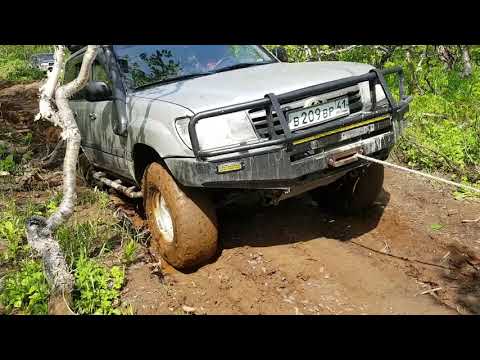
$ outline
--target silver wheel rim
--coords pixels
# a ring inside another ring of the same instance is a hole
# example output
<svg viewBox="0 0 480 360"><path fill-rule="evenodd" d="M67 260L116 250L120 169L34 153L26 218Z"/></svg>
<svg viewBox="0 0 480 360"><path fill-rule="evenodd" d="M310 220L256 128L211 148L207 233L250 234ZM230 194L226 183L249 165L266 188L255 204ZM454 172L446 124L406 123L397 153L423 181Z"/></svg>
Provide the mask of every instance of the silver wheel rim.
<svg viewBox="0 0 480 360"><path fill-rule="evenodd" d="M156 223L159 230L162 234L164 239L169 243L173 243L174 239L173 222L170 211L164 198L161 194L157 193L155 196L154 211L153 211Z"/></svg>

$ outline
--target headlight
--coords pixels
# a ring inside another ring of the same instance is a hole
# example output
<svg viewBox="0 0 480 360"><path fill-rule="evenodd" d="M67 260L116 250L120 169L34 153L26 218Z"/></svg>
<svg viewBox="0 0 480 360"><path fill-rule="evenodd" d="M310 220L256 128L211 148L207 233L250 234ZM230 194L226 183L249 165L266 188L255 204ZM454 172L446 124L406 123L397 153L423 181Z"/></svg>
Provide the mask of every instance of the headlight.
<svg viewBox="0 0 480 360"><path fill-rule="evenodd" d="M376 98L377 103L380 104L381 102L385 102L386 98L385 92L384 92L382 87L380 84L376 84L375 88Z"/></svg>
<svg viewBox="0 0 480 360"><path fill-rule="evenodd" d="M361 82L363 83L359 83L359 87L364 105L366 109L370 109L371 107L371 100L369 83L367 82ZM386 103L386 96L381 85L380 84L376 84L375 86L375 90L377 106L384 106Z"/></svg>
<svg viewBox="0 0 480 360"><path fill-rule="evenodd" d="M204 150L235 145L255 141L258 139L252 125L245 112L239 112L203 119L196 124L196 132L198 137L200 149ZM190 119L179 119L176 123L177 130L180 136L187 146L191 147L188 129L188 124Z"/></svg>
<svg viewBox="0 0 480 360"><path fill-rule="evenodd" d="M176 120L175 125L177 132L182 140L185 144L185 145L191 149L192 149L191 141L190 140L188 127L190 119L191 118L181 118Z"/></svg>

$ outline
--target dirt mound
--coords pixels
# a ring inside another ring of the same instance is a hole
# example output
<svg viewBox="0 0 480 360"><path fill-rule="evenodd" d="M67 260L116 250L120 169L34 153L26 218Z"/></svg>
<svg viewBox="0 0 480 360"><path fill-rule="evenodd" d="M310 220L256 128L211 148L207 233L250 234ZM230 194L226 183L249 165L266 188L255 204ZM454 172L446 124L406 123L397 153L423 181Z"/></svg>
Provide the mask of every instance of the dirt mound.
<svg viewBox="0 0 480 360"><path fill-rule="evenodd" d="M14 84L7 82L0 82L0 134L2 138L9 142L16 143L20 142L28 133L32 132L32 145L41 146L45 144L54 144L58 141L61 130L44 121L38 122L34 122L34 116L38 113L39 89L41 82Z"/></svg>

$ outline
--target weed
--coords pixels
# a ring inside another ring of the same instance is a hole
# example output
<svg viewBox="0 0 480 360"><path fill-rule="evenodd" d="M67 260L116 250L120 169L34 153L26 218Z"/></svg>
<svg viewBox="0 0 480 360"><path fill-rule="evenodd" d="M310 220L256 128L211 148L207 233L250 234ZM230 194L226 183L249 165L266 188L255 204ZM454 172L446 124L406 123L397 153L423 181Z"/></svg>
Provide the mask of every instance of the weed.
<svg viewBox="0 0 480 360"><path fill-rule="evenodd" d="M45 214L47 217L51 215L57 211L63 197L63 193L57 192L59 193L56 193L51 197L49 199L46 203L45 208Z"/></svg>
<svg viewBox="0 0 480 360"><path fill-rule="evenodd" d="M13 154L8 154L4 159L0 159L0 171L5 171L11 173L15 172L17 165L15 162Z"/></svg>
<svg viewBox="0 0 480 360"><path fill-rule="evenodd" d="M82 253L88 255L93 251L98 235L98 224L89 221L74 225L63 224L59 227L56 233L56 237L65 255L68 264L71 268Z"/></svg>
<svg viewBox="0 0 480 360"><path fill-rule="evenodd" d="M97 204L100 209L105 209L109 205L110 199L108 193L101 191L96 187L93 189L87 189L80 194L79 195L79 199L78 203L81 205L92 205Z"/></svg>
<svg viewBox="0 0 480 360"><path fill-rule="evenodd" d="M30 132L28 132L22 139L22 143L25 145L30 145L32 142L33 138L33 134Z"/></svg>
<svg viewBox="0 0 480 360"><path fill-rule="evenodd" d="M20 213L14 201L10 200L11 201L5 201L3 210L0 213L0 241L5 242L6 246L6 250L2 253L1 257L2 261L8 262L9 261L15 261L26 248L27 247L22 245L22 241L25 236L25 230L24 226L25 218L24 214Z"/></svg>
<svg viewBox="0 0 480 360"><path fill-rule="evenodd" d="M6 251L2 254L3 261L8 261L16 259L19 254L23 248L21 244L22 239L25 233L24 226L20 222L20 218L16 218L12 219L6 219L0 222L0 240L5 241L7 245Z"/></svg>
<svg viewBox="0 0 480 360"><path fill-rule="evenodd" d="M123 260L126 264L130 264L131 263L135 260L138 249L138 243L133 239L129 239L125 244L124 242L123 250L123 254L122 256Z"/></svg>
<svg viewBox="0 0 480 360"><path fill-rule="evenodd" d="M37 261L29 259L23 261L18 271L12 272L6 275L2 282L2 287L0 293L0 301L5 307L8 313L17 312L21 314L31 314L36 315L47 314L48 310L48 303L49 289L41 264Z"/></svg>
<svg viewBox="0 0 480 360"><path fill-rule="evenodd" d="M435 223L437 224L432 224L430 227L432 231L437 231L441 230L444 226L441 224L439 224Z"/></svg>
<svg viewBox="0 0 480 360"><path fill-rule="evenodd" d="M75 311L80 314L88 314L105 315L114 314L119 315L123 312L118 308L120 304L120 291L123 285L125 278L124 270L117 266L108 269L100 265L93 260L87 258L82 254L76 264L75 277L74 304Z"/></svg>

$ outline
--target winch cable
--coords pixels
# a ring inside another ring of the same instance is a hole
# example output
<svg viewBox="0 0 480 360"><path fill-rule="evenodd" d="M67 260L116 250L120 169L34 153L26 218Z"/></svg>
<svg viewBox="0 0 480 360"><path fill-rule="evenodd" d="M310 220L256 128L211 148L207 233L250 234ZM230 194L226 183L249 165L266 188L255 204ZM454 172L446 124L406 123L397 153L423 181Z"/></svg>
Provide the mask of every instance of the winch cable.
<svg viewBox="0 0 480 360"><path fill-rule="evenodd" d="M415 170L414 170L401 166L384 161L357 153L355 156L360 159L383 165L389 167L402 171L403 171L428 178L434 180L445 183L452 186L462 188L478 193L480 193L480 189L475 188L471 186L451 181L435 176Z"/></svg>

